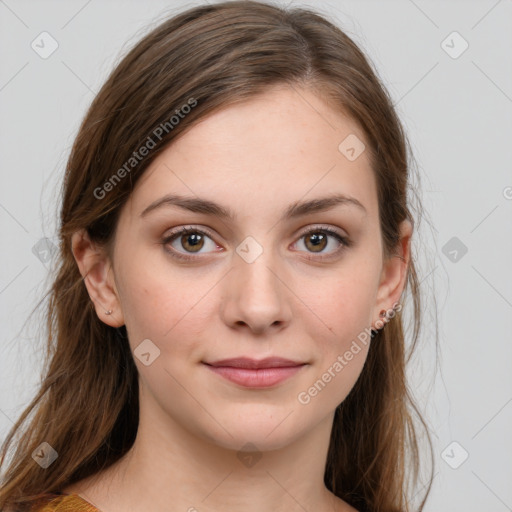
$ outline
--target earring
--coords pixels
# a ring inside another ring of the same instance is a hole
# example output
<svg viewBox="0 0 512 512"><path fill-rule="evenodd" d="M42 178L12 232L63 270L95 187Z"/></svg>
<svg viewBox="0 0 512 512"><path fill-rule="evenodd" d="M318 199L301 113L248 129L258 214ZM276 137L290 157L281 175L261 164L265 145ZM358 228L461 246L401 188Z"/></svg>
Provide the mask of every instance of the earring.
<svg viewBox="0 0 512 512"><path fill-rule="evenodd" d="M112 310L107 310L109 311L105 311L106 316L107 315L110 315L112 312Z"/></svg>
<svg viewBox="0 0 512 512"><path fill-rule="evenodd" d="M372 328L370 334L371 339L374 339L377 335L379 331ZM386 310L381 310L379 314L380 319L385 317L387 313Z"/></svg>

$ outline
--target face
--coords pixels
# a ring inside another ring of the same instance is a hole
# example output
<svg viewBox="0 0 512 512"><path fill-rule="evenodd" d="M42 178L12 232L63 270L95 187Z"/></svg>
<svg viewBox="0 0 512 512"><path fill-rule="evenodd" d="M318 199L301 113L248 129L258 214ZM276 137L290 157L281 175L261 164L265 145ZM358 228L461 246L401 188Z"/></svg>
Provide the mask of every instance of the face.
<svg viewBox="0 0 512 512"><path fill-rule="evenodd" d="M364 365L369 346L368 329L376 323L380 309L389 309L400 296L403 279L396 260L387 267L383 261L376 184L365 150L354 160L339 150L340 144L349 134L364 142L364 135L354 122L331 109L313 91L276 86L259 97L216 113L196 125L158 156L142 177L122 211L117 228L111 270L111 292L99 291L109 307L96 309L103 322L126 326L145 403L164 421L182 426L195 435L234 450L251 441L261 449L277 449L295 440L330 415L352 389ZM210 365L220 360L245 357L259 361L273 356L293 361L296 366L271 370L214 369ZM174 201L160 201L167 195L183 198L181 206ZM114 309L112 316L106 318L103 309ZM346 200L321 202L335 196Z"/></svg>

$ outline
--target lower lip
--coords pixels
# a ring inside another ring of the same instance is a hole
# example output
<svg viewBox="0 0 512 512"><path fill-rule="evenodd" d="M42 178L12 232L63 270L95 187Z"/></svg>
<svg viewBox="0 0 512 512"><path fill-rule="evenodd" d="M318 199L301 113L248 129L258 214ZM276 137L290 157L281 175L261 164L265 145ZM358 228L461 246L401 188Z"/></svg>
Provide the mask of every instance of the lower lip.
<svg viewBox="0 0 512 512"><path fill-rule="evenodd" d="M229 367L217 367L206 365L210 370L231 381L242 386L256 388L269 387L277 384L289 378L298 372L304 365L289 367L265 368L257 369L253 369Z"/></svg>

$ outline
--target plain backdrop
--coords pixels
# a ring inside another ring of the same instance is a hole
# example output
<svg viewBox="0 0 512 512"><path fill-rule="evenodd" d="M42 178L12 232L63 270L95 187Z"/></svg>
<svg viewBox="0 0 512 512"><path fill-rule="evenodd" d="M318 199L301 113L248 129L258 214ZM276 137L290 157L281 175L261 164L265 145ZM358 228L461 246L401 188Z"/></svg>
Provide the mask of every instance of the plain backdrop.
<svg viewBox="0 0 512 512"><path fill-rule="evenodd" d="M313 7L344 29L367 53L391 95L411 142L418 168L417 186L427 213L413 239L424 301L424 325L419 348L408 369L412 391L429 424L435 451L434 484L426 511L504 512L512 509L512 337L509 323L512 318L512 29L512 2L508 0L455 1L393 0L278 2ZM2 438L36 391L42 365L40 335L45 333L42 315L25 325L28 315L47 290L52 251L57 242L56 232L60 182L70 148L86 109L117 60L164 16L202 2L85 0L51 1L0 0L0 149L1 161L0 218L2 249L0 253L0 373L0 434Z"/></svg>

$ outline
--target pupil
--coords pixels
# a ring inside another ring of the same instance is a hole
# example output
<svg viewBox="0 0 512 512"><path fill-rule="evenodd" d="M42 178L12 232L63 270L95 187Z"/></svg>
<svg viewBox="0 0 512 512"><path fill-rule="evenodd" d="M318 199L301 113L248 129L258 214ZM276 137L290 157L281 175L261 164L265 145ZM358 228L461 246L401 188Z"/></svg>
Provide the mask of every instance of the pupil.
<svg viewBox="0 0 512 512"><path fill-rule="evenodd" d="M323 235L313 234L312 237L314 245L318 245L322 241Z"/></svg>
<svg viewBox="0 0 512 512"><path fill-rule="evenodd" d="M199 237L197 234L193 234L189 235L189 241L190 239L191 238L196 240L189 245L195 245L200 242Z"/></svg>
<svg viewBox="0 0 512 512"><path fill-rule="evenodd" d="M316 233L315 234L311 234L308 238L312 248L316 248L323 249L325 246L325 240L326 242L325 234L321 233Z"/></svg>

